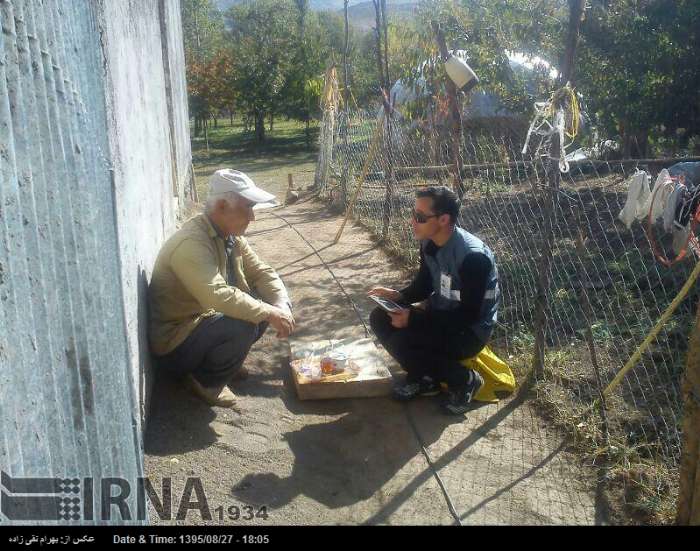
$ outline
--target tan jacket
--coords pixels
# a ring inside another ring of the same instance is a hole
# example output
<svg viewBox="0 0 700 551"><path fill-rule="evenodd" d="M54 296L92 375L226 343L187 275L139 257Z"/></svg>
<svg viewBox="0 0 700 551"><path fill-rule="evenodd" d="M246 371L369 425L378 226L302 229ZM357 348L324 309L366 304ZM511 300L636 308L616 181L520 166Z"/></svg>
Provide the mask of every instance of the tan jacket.
<svg viewBox="0 0 700 551"><path fill-rule="evenodd" d="M206 216L201 214L186 222L162 247L156 260L149 291L150 313L150 338L152 351L158 356L169 353L185 340L201 320L218 312L230 317L255 323L259 323L267 318L271 310L269 304L282 304L288 301L288 295L284 285L273 269L261 262L243 237L235 237L235 287L226 284L226 257L224 241L218 234ZM263 300L251 296L252 291L256 292Z"/></svg>

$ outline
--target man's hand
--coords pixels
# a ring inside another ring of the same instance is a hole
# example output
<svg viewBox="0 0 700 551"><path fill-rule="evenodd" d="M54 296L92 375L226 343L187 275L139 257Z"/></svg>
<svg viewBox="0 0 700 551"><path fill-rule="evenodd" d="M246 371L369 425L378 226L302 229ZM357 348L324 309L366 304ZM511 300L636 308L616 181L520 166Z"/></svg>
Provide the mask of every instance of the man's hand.
<svg viewBox="0 0 700 551"><path fill-rule="evenodd" d="M294 330L295 321L291 313L286 310L273 306L272 310L268 316L267 320L270 324L277 332L277 338L287 338Z"/></svg>
<svg viewBox="0 0 700 551"><path fill-rule="evenodd" d="M400 329L407 327L410 313L410 309L404 309L397 313L387 312L391 319L391 323L393 327Z"/></svg>
<svg viewBox="0 0 700 551"><path fill-rule="evenodd" d="M376 296L397 302L403 299L399 291L385 287L377 286L368 291L368 296Z"/></svg>
<svg viewBox="0 0 700 551"><path fill-rule="evenodd" d="M281 310L285 313L292 318L292 322L295 323L295 322L291 308L291 306L290 302L284 300L273 304L273 306Z"/></svg>

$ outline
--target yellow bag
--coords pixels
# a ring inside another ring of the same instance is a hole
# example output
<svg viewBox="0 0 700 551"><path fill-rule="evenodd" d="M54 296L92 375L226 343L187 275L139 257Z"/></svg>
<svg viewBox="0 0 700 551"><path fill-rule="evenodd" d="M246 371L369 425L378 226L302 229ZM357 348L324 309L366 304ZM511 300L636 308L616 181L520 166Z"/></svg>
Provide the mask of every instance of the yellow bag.
<svg viewBox="0 0 700 551"><path fill-rule="evenodd" d="M509 366L502 360L486 345L475 358L469 358L461 361L461 365L479 372L484 380L484 384L473 399L484 402L496 402L500 399L496 396L496 392L511 393L515 390L515 378Z"/></svg>

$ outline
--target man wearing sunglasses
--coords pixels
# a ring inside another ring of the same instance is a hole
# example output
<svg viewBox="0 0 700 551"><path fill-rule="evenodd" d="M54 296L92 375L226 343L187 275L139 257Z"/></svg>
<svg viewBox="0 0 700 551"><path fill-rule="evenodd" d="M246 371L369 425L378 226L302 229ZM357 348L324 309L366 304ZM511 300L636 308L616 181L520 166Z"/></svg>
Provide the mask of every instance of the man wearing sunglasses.
<svg viewBox="0 0 700 551"><path fill-rule="evenodd" d="M250 349L270 324L280 338L285 338L293 331L295 323L287 290L276 272L260 260L243 236L250 222L255 221L254 206L273 203L274 196L258 187L245 173L224 168L213 174L209 183L209 193L204 213L191 219L164 244L157 258L150 287L150 337L152 350L157 357L160 369L184 378L191 390L209 405L236 408L236 397L228 387L232 380L245 378L246 371L242 365Z"/></svg>
<svg viewBox="0 0 700 551"><path fill-rule="evenodd" d="M407 306L400 312L394 314L377 307L371 314L370 323L380 342L407 373L406 382L394 389L394 397L399 400L409 400L418 396L430 396L439 394L441 382L448 385L448 395L442 405L444 412L450 414L462 414L469 410L469 404L484 383L480 374L461 365L461 360L476 356L489 340L495 325L500 297L497 269L493 253L481 240L456 225L459 209L458 197L445 186L427 188L417 192L412 221L413 234L420 242L420 268L412 283L401 291L383 287L374 287L368 294L389 299ZM427 305L424 309L410 306L427 299Z"/></svg>

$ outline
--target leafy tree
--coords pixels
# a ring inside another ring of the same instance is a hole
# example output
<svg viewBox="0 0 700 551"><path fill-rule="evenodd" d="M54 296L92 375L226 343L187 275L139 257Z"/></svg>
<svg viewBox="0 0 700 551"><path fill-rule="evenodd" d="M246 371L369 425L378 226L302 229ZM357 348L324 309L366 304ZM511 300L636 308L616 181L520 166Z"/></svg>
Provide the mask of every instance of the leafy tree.
<svg viewBox="0 0 700 551"><path fill-rule="evenodd" d="M337 41L342 32L341 22L338 17L328 13L307 13L304 18L298 17L297 44L286 75L286 82L283 90L281 107L285 115L306 122L306 142L310 144L309 125L311 118L320 115L319 104L323 83L323 74L326 67L334 62L339 56Z"/></svg>
<svg viewBox="0 0 700 551"><path fill-rule="evenodd" d="M432 19L439 22L446 35L448 47L467 51L470 64L478 74L481 82L480 88L496 94L510 110L528 115L534 99L522 76L512 71L507 52L519 52L555 61L561 53L564 33L566 28L567 0L461 0L428 0L421 3L412 19L395 22L389 21L389 63L391 76L415 81L427 69L429 79L437 85L445 76L440 64L424 67L424 61L437 58L437 47L431 24ZM377 96L378 77L376 62L376 46L370 34L354 38L351 48L353 79L363 101ZM551 86L544 74L541 83L542 93Z"/></svg>
<svg viewBox="0 0 700 551"><path fill-rule="evenodd" d="M656 147L656 154L687 147L700 136L700 66L696 61L700 45L700 2L696 0L589 0L576 59L575 84L583 95L587 114L603 138L620 136L626 154L647 155ZM256 139L264 141L266 116L281 114L308 122L318 114L320 79L328 65L341 62L344 48L343 18L339 13L311 11L308 0L259 0L237 4L222 17L212 0L186 0L181 3L191 111L199 127L215 111L234 106L254 118ZM543 73L536 91L526 85L523 75L510 69L509 51L541 57L558 67L563 54L569 14L568 0L428 0L420 4L413 19L394 21L389 16L389 71L393 78L416 79L420 67L426 75L435 110L444 107L444 70L439 62L423 67L424 60L438 57L430 22L437 19L445 33L449 47L467 50L470 64L480 77L480 88L495 94L510 111L529 117L533 102L549 94L554 85ZM366 106L379 100L379 81L375 36L350 28L349 42L350 87L353 101ZM405 107L410 115L420 116L421 105ZM225 17L230 31L224 30Z"/></svg>
<svg viewBox="0 0 700 551"><path fill-rule="evenodd" d="M224 42L224 33L223 20L220 13L211 0L186 0L181 3L183 34L186 66L189 107L190 115L194 117L195 123L195 136L199 134L221 100L216 94L217 84L213 81L219 76L214 66L210 64L211 59L220 52Z"/></svg>
<svg viewBox="0 0 700 551"><path fill-rule="evenodd" d="M582 29L582 43L579 55L579 85L588 99L588 107L595 121L608 136L620 136L623 146L623 156L644 156L665 151L652 152L650 148L666 139L686 146L689 138L700 133L700 68L697 57L700 47L700 3L695 0L620 0L616 2L595 2L587 16Z"/></svg>
<svg viewBox="0 0 700 551"><path fill-rule="evenodd" d="M223 109L231 109L235 101L236 92L231 79L233 63L232 55L224 50L219 50L209 61L200 63L191 62L188 71L188 93L190 105L190 113L195 117L195 135L199 134L207 120Z"/></svg>
<svg viewBox="0 0 700 551"><path fill-rule="evenodd" d="M599 132L608 137L620 136L625 154L648 155L652 145L661 153L660 145L671 142L678 148L688 147L689 140L700 132L700 65L696 60L700 45L700 3L696 0L619 0L614 2L593 1L585 16L575 65L574 82L583 95L589 116ZM510 51L542 58L559 67L564 51L569 11L568 0L432 0L422 3L413 21L390 26L390 62L393 74L416 80L420 69L440 108L442 91L439 83L445 78L440 64L422 66L424 60L437 57L430 21L437 20L445 32L449 47L467 50L470 64L480 77L480 88L496 95L509 110L528 118L534 101L548 95L554 85L543 72L535 91L528 88L522 74L512 71L508 58ZM376 69L371 62L364 65L360 62L354 69L362 71L359 79L378 81ZM368 41L359 57L374 58ZM421 105L406 109L413 114L420 112Z"/></svg>
<svg viewBox="0 0 700 551"><path fill-rule="evenodd" d="M231 27L231 48L234 61L231 81L236 90L236 101L239 107L254 116L256 141L262 142L265 137L264 121L266 117L281 114L306 122L309 140L309 123L312 117L317 115L322 83L321 79L326 66L338 57L342 41L342 21L334 14L311 12L307 0L262 0L244 5L235 6L226 14Z"/></svg>
<svg viewBox="0 0 700 551"><path fill-rule="evenodd" d="M201 63L207 61L223 46L224 38L224 32L223 17L212 0L183 0L181 4L183 35L186 63Z"/></svg>
<svg viewBox="0 0 700 551"><path fill-rule="evenodd" d="M360 106L365 106L371 102L376 101L379 96L379 78L376 61L376 41L371 33L360 33L351 31L349 38L349 60L350 72L349 77L352 96Z"/></svg>
<svg viewBox="0 0 700 551"><path fill-rule="evenodd" d="M240 107L253 116L256 140L263 143L265 137L265 116L276 111L283 98L282 93L286 82L286 77L294 51L295 41L290 29L296 19L293 4L287 0L257 0L259 1L233 6L226 15L231 28L232 50L234 61L233 80L237 93L237 102Z"/></svg>

